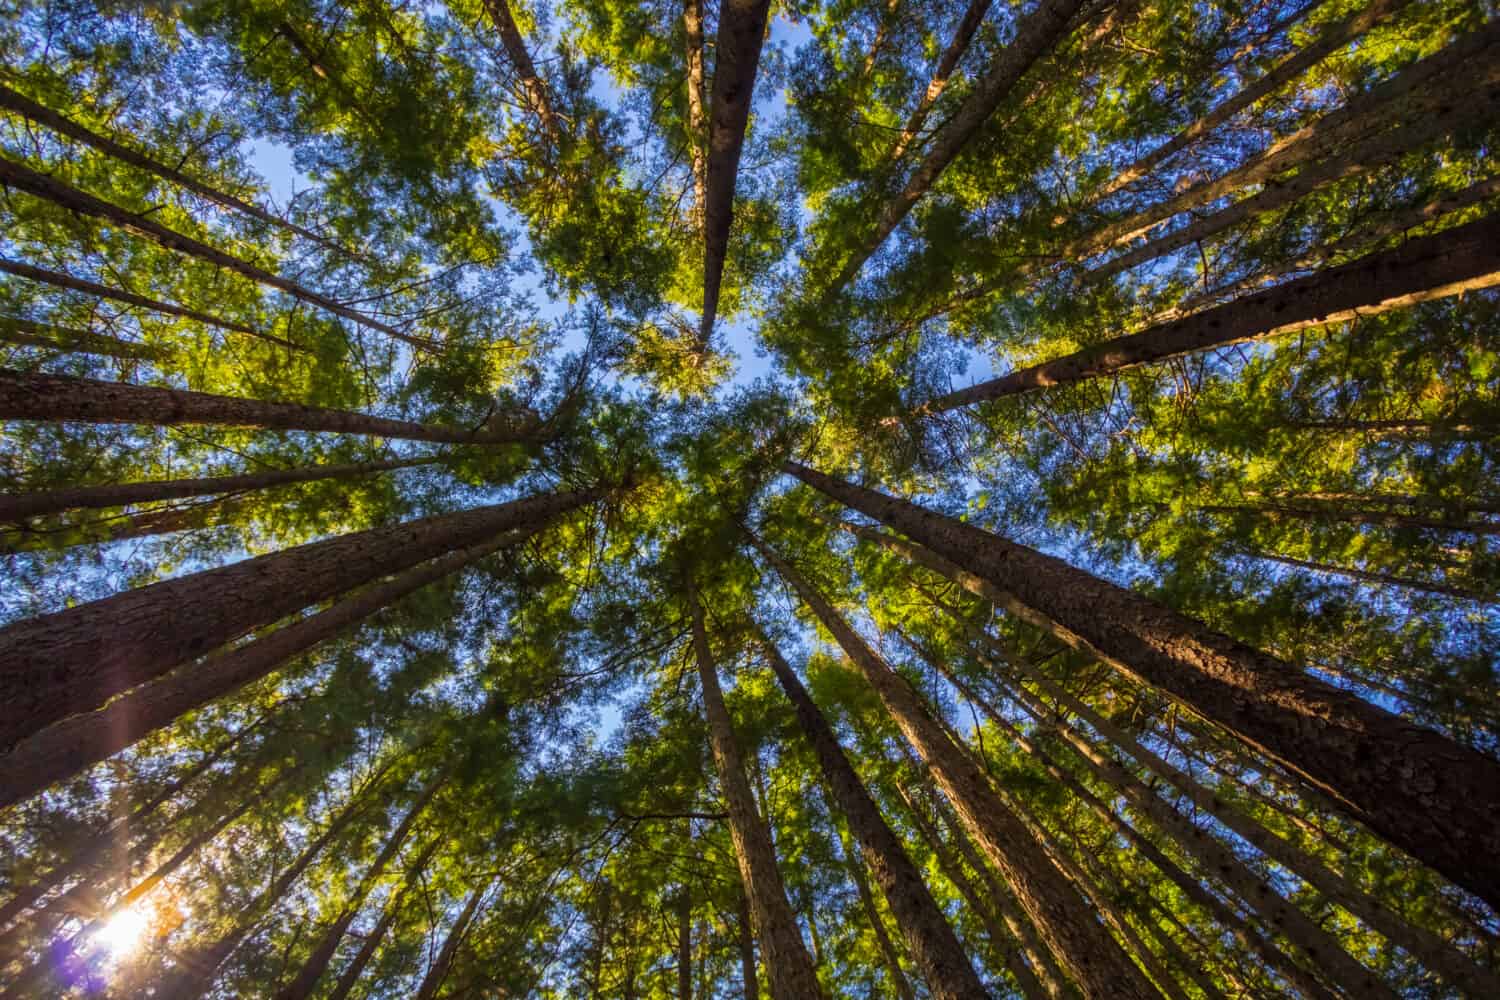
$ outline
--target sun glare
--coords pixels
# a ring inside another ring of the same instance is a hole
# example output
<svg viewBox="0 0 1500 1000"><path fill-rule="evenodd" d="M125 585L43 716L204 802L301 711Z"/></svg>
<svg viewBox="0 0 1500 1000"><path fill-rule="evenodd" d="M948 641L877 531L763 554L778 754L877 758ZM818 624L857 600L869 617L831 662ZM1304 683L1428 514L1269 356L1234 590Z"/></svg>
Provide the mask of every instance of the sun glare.
<svg viewBox="0 0 1500 1000"><path fill-rule="evenodd" d="M95 935L95 941L113 956L120 957L132 952L143 940L148 925L148 914L133 908L128 908L112 916Z"/></svg>

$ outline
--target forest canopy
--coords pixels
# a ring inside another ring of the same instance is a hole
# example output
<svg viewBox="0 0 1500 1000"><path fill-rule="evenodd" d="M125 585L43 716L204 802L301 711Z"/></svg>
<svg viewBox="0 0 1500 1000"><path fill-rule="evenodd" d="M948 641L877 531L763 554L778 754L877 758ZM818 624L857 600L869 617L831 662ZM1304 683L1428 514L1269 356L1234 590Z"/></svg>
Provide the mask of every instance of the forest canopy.
<svg viewBox="0 0 1500 1000"><path fill-rule="evenodd" d="M680 0L93 0L0 1L0 997L856 999L1500 998L1500 106L1500 21L1490 0Z"/></svg>

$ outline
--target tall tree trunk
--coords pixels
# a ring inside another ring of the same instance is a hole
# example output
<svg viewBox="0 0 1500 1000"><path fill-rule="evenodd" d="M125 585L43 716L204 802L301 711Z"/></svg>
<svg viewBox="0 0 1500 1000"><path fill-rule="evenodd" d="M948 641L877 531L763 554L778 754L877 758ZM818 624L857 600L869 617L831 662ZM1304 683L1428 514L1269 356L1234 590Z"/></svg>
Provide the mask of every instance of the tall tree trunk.
<svg viewBox="0 0 1500 1000"><path fill-rule="evenodd" d="M887 158L889 162L897 161L902 157L924 125L931 109L943 92L958 63L962 59L990 6L990 0L971 0L922 95L902 129Z"/></svg>
<svg viewBox="0 0 1500 1000"><path fill-rule="evenodd" d="M1296 558L1262 551L1245 551L1247 556L1321 574L1340 576L1383 587L1393 587L1440 595L1487 605L1500 605L1500 595L1480 592L1465 587L1414 578Z"/></svg>
<svg viewBox="0 0 1500 1000"><path fill-rule="evenodd" d="M482 899L491 883L486 881L474 888L468 897L463 908L448 931L438 955L428 970L414 996L414 1000L433 1000L442 986L451 968L453 960L465 937Z"/></svg>
<svg viewBox="0 0 1500 1000"><path fill-rule="evenodd" d="M277 992L277 1000L305 1000L312 994L369 893L406 842L414 825L453 772L451 764L439 772L409 809L396 829L387 839L382 849L363 875L354 893L330 926L325 931L291 983ZM429 857L440 841L436 839L428 849Z"/></svg>
<svg viewBox="0 0 1500 1000"><path fill-rule="evenodd" d="M213 328L244 334L300 352L309 353L309 349L284 338L263 332L244 324L227 320L208 314L69 275L16 261L0 258L0 273L5 273L52 286L130 305L150 311L191 320Z"/></svg>
<svg viewBox="0 0 1500 1000"><path fill-rule="evenodd" d="M10 749L15 743L68 716L97 709L110 698L213 650L251 631L358 586L449 553L487 542L515 529L538 530L556 518L604 495L601 489L549 494L343 535L157 583L0 629L0 661L8 664L0 689L5 710L0 713L0 747Z"/></svg>
<svg viewBox="0 0 1500 1000"><path fill-rule="evenodd" d="M1389 511L1368 511L1354 509L1348 506L1322 505L1317 506L1270 503L1235 505L1208 505L1198 508L1204 512L1232 515L1250 514L1275 520L1289 519L1322 523L1337 522L1352 524L1365 524L1389 528L1439 531L1448 533L1481 535L1500 534L1500 522L1491 521L1426 517Z"/></svg>
<svg viewBox="0 0 1500 1000"><path fill-rule="evenodd" d="M390 928L397 918L414 881L424 870L439 846L445 841L439 836L432 841L409 871L400 888L393 893L375 927L365 938L360 949L341 974L332 991L328 996L328 1000L345 1000L348 996L379 948Z"/></svg>
<svg viewBox="0 0 1500 1000"><path fill-rule="evenodd" d="M87 545L100 545L222 526L238 521L246 505L246 497L229 496L185 505L161 508L134 514L65 521L48 525L25 525L12 530L0 530L0 555L38 551L53 551Z"/></svg>
<svg viewBox="0 0 1500 1000"><path fill-rule="evenodd" d="M1312 43L1283 59L1258 78L1232 95L1172 138L1136 160L1091 194L1084 204L1095 203L1149 174L1169 158L1188 147L1242 111L1275 92L1390 17L1406 5L1409 0L1374 0L1363 9L1327 27Z"/></svg>
<svg viewBox="0 0 1500 1000"><path fill-rule="evenodd" d="M759 991L754 940L749 900L747 894L741 893L738 914L738 940L741 965L742 988L745 1000L759 1000Z"/></svg>
<svg viewBox="0 0 1500 1000"><path fill-rule="evenodd" d="M785 562L778 563L779 572L868 680L908 741L916 749L991 862L1001 871L1047 946L1086 992L1096 996L1156 998L1160 995L1095 918L1089 906L1047 856L1043 846L1017 816L996 796L983 771L951 741L946 731L930 715L905 680L871 649L813 586Z"/></svg>
<svg viewBox="0 0 1500 1000"><path fill-rule="evenodd" d="M549 140L555 143L559 139L561 132L546 84L539 76L529 52L511 13L507 0L484 0L484 6L499 33L507 55L519 78L531 109L538 117Z"/></svg>
<svg viewBox="0 0 1500 1000"><path fill-rule="evenodd" d="M692 929L692 903L688 886L684 883L679 889L676 900L678 941L677 942L677 992L679 1000L692 1000L693 992L692 960L693 952Z"/></svg>
<svg viewBox="0 0 1500 1000"><path fill-rule="evenodd" d="M694 188L694 202L693 215L700 238L706 238L704 214L707 202L708 178L708 127L704 56L703 0L684 0L683 21L685 40L688 142L692 165Z"/></svg>
<svg viewBox="0 0 1500 1000"><path fill-rule="evenodd" d="M165 349L143 343L125 340L87 330L60 327L14 317L0 317L0 342L109 357L124 360L161 361L171 356Z"/></svg>
<svg viewBox="0 0 1500 1000"><path fill-rule="evenodd" d="M705 346L709 343L716 316L733 215L733 204L739 163L752 104L753 93L771 0L723 0L719 12L719 24L709 118L706 194L703 206L704 232L704 298L699 340Z"/></svg>
<svg viewBox="0 0 1500 1000"><path fill-rule="evenodd" d="M358 260L363 259L360 255L314 232L273 214L257 205L216 189L111 138L95 132L66 116L0 84L0 108L17 113L31 121L82 143L113 158L146 171L189 191L220 207L243 213L259 221L284 229L343 256Z"/></svg>
<svg viewBox="0 0 1500 1000"><path fill-rule="evenodd" d="M0 419L137 424L152 426L204 425L347 433L454 444L506 444L527 442L538 434L538 424L527 417L514 425L471 429L419 423L288 402L267 401L40 373L0 369Z"/></svg>
<svg viewBox="0 0 1500 1000"><path fill-rule="evenodd" d="M1082 0L1042 0L1036 9L1019 20L1013 40L998 54L972 92L931 140L924 157L901 190L883 204L875 228L851 253L824 296L833 296L855 279L866 261L885 241L917 203L928 192L966 144L976 134L1031 66L1060 40L1083 4Z"/></svg>
<svg viewBox="0 0 1500 1000"><path fill-rule="evenodd" d="M899 955L887 931L870 887L864 866L855 854L853 846L847 834L839 830L846 869L853 884L870 927L893 989L901 1000L914 1000L914 995L900 964Z"/></svg>
<svg viewBox="0 0 1500 1000"><path fill-rule="evenodd" d="M347 307L324 295L158 223L144 215L135 213L106 201L20 163L0 156L0 185L21 190L73 212L94 217L146 238L170 250L202 260L324 310L395 338L421 350L434 351L438 346L424 338L414 337L368 315Z"/></svg>
<svg viewBox="0 0 1500 1000"><path fill-rule="evenodd" d="M749 897L772 996L776 1000L806 1000L825 996L803 942L778 869L768 825L756 809L745 771L745 765L722 694L705 627L702 606L695 586L689 583L685 597L690 604L693 648L701 683L713 754L729 814L731 836L745 891Z"/></svg>
<svg viewBox="0 0 1500 1000"><path fill-rule="evenodd" d="M1126 369L1216 347L1370 315L1500 284L1500 218L1499 214L1429 236L1182 318L936 397L916 409L919 414L936 413L1063 384L1112 375Z"/></svg>
<svg viewBox="0 0 1500 1000"><path fill-rule="evenodd" d="M842 749L831 726L774 644L762 635L759 639L767 660L795 710L800 727L812 746L834 800L860 845L863 856L891 909L911 956L922 973L933 996L945 1000L964 998L979 1000L988 996L952 929L894 831L890 827ZM779 569L783 565L778 557L752 536L756 548Z"/></svg>
<svg viewBox="0 0 1500 1000"><path fill-rule="evenodd" d="M422 457L280 469L226 476L119 483L95 486L79 486L22 494L0 495L0 522L18 522L25 518L79 509L96 509L142 503L151 503L202 496L238 493L297 483L329 479L350 479L382 472L435 464L445 459L441 454Z"/></svg>
<svg viewBox="0 0 1500 1000"><path fill-rule="evenodd" d="M1217 818L1225 827L1307 883L1332 902L1344 908L1454 986L1470 994L1500 996L1500 977L1480 967L1437 935L1404 920L1367 893L1288 840L1272 832L1142 744L1139 740L1089 707L1020 658L1008 656L989 634L976 630L976 634L1054 702L1083 719L1098 734L1133 757L1187 797L1195 807Z"/></svg>
<svg viewBox="0 0 1500 1000"><path fill-rule="evenodd" d="M1500 762L1384 711L1253 648L1222 635L1154 601L986 531L789 462L786 471L838 501L910 537L938 560L922 563L1135 679L1157 688L1285 766L1370 829L1493 904L1500 905ZM910 556L914 548L894 540L893 544Z"/></svg>

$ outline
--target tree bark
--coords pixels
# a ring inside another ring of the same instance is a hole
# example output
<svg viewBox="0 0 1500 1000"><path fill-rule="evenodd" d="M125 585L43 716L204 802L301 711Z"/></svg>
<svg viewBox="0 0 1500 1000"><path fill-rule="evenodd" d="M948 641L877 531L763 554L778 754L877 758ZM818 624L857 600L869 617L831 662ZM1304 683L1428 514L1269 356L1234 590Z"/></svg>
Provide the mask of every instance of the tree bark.
<svg viewBox="0 0 1500 1000"><path fill-rule="evenodd" d="M894 831L887 824L878 807L844 753L831 726L774 644L762 635L759 639L767 660L795 710L800 727L813 748L832 796L859 844L865 862L886 899L909 950L934 998L983 1000L987 994L952 929ZM751 543L779 570L783 563L754 536Z"/></svg>
<svg viewBox="0 0 1500 1000"><path fill-rule="evenodd" d="M511 427L477 429L432 425L288 402L268 401L32 372L0 369L0 419L135 424L154 426L200 425L347 433L454 444L507 444L527 442L538 434L536 422L526 419Z"/></svg>
<svg viewBox="0 0 1500 1000"><path fill-rule="evenodd" d="M709 118L706 194L703 208L705 259L704 299L699 339L705 347L709 342L715 321L732 222L737 173L752 104L753 91L771 0L723 0L720 6L719 25Z"/></svg>
<svg viewBox="0 0 1500 1000"><path fill-rule="evenodd" d="M853 884L870 927L893 989L900 1000L914 1000L914 995L900 963L899 955L885 927L869 884L864 865L856 855L847 835L840 831L840 837L846 869Z"/></svg>
<svg viewBox="0 0 1500 1000"><path fill-rule="evenodd" d="M506 52L519 78L531 109L538 117L548 138L555 143L561 135L561 130L545 83L538 74L529 52L511 13L507 0L484 0L484 6L499 33Z"/></svg>
<svg viewBox="0 0 1500 1000"><path fill-rule="evenodd" d="M259 206L214 188L104 135L94 132L64 115L0 84L0 108L14 112L53 131L78 141L107 155L148 172L187 190L222 208L240 212L265 223L285 229L326 249L355 260L361 260L361 256L316 233L269 212Z"/></svg>
<svg viewBox="0 0 1500 1000"><path fill-rule="evenodd" d="M833 296L854 280L870 256L883 244L915 205L928 192L966 144L976 134L1031 66L1060 40L1083 4L1082 0L1042 0L1038 7L1019 21L1014 39L999 53L973 91L931 140L925 157L901 189L882 206L875 228L848 258L824 296Z"/></svg>
<svg viewBox="0 0 1500 1000"><path fill-rule="evenodd" d="M461 549L482 544L514 529L538 530L556 518L604 495L596 490L550 494L343 535L157 583L0 629L0 661L8 665L0 689L4 694L0 725L0 748L6 748L67 716L97 709L110 698L207 653L243 635L352 588Z"/></svg>
<svg viewBox="0 0 1500 1000"><path fill-rule="evenodd" d="M894 163L902 157L925 124L928 114L943 92L958 63L962 59L990 6L990 0L971 0L920 99L908 119L887 157L888 162Z"/></svg>
<svg viewBox="0 0 1500 1000"><path fill-rule="evenodd" d="M222 319L212 315L83 279L16 261L0 258L0 273L6 273L52 286L134 306L155 312L191 320L210 327L244 334L307 354L309 349L286 339L265 333L245 324Z"/></svg>
<svg viewBox="0 0 1500 1000"><path fill-rule="evenodd" d="M452 771L451 765L439 772L409 809L396 829L388 838L380 852L364 874L353 895L321 937L291 983L277 992L277 1000L305 1000L311 995L335 954L347 931L363 904L365 898L404 845L414 825L446 782ZM429 854L438 846L436 839L428 850Z"/></svg>
<svg viewBox="0 0 1500 1000"><path fill-rule="evenodd" d="M438 955L424 977L413 1000L433 1000L441 988L483 897L491 883L486 881L475 888L468 897L463 908L450 928Z"/></svg>
<svg viewBox="0 0 1500 1000"><path fill-rule="evenodd" d="M1250 514L1278 520L1290 518L1296 520L1328 523L1333 522L1374 525L1380 527L1439 531L1448 533L1482 535L1500 533L1500 522L1426 517L1387 511L1363 511L1344 506L1303 506L1267 502L1259 504L1227 505L1206 505L1197 509L1207 512L1230 515Z"/></svg>
<svg viewBox="0 0 1500 1000"><path fill-rule="evenodd" d="M0 342L115 358L120 360L161 361L171 356L166 350L143 343L125 340L87 330L60 327L14 317L0 317Z"/></svg>
<svg viewBox="0 0 1500 1000"><path fill-rule="evenodd" d="M730 831L740 872L751 905L772 996L776 1000L806 1000L825 997L812 961L806 951L777 866L768 825L757 811L745 772L745 765L722 694L705 627L702 606L696 589L690 582L686 594L692 618L692 642L701 683L713 754L730 818Z"/></svg>
<svg viewBox="0 0 1500 1000"><path fill-rule="evenodd" d="M916 749L991 862L1001 871L1046 944L1086 993L1097 996L1159 998L1159 994L1095 918L1089 906L1047 856L1043 846L1017 816L996 796L983 771L951 741L946 731L928 713L908 684L877 655L806 579L782 561L776 569L869 681L909 742Z"/></svg>
<svg viewBox="0 0 1500 1000"><path fill-rule="evenodd" d="M708 178L708 128L704 57L703 13L702 0L685 0L683 14L685 40L688 142L692 165L694 188L694 205L693 214L700 237L706 239L704 214L707 202Z"/></svg>
<svg viewBox="0 0 1500 1000"><path fill-rule="evenodd" d="M745 1000L759 1000L759 991L753 931L748 896L741 893L738 917L738 939L741 964L742 987Z"/></svg>
<svg viewBox="0 0 1500 1000"><path fill-rule="evenodd" d="M0 156L0 185L24 191L73 212L98 218L156 243L167 249L202 260L237 274L263 286L275 289L326 311L402 341L420 350L434 351L438 346L424 338L414 337L368 315L347 307L324 295L158 223L144 215L129 211L15 161Z"/></svg>
<svg viewBox="0 0 1500 1000"><path fill-rule="evenodd" d="M1259 551L1246 551L1247 556L1317 573L1340 576L1384 587L1393 587L1440 595L1487 605L1500 605L1500 595L1483 593L1463 587L1414 578L1397 576L1385 573L1306 560Z"/></svg>
<svg viewBox="0 0 1500 1000"><path fill-rule="evenodd" d="M399 913L414 879L419 876L444 840L440 836L432 841L409 871L400 889L395 892L385 907L375 928L366 936L360 949L340 976L327 1000L345 1000L380 946Z"/></svg>
<svg viewBox="0 0 1500 1000"><path fill-rule="evenodd" d="M1500 762L1384 711L1264 653L1222 635L1151 600L983 530L789 462L784 470L838 501L908 535L934 555L957 566L950 578L1101 660L1137 680L1160 689L1191 710L1219 724L1338 802L1343 810L1370 829L1494 905L1500 905Z"/></svg>
<svg viewBox="0 0 1500 1000"><path fill-rule="evenodd" d="M936 413L1063 384L1112 375L1130 368L1217 347L1369 315L1500 284L1500 216L1492 216L1433 235L1416 239L1397 247L1169 322L937 397L916 408L917 415Z"/></svg>
<svg viewBox="0 0 1500 1000"><path fill-rule="evenodd" d="M129 515L113 516L48 525L24 525L11 530L0 530L0 555L39 551L58 550L92 544L101 545L186 531L216 527L235 522L245 506L245 497L229 496L182 506L162 508Z"/></svg>

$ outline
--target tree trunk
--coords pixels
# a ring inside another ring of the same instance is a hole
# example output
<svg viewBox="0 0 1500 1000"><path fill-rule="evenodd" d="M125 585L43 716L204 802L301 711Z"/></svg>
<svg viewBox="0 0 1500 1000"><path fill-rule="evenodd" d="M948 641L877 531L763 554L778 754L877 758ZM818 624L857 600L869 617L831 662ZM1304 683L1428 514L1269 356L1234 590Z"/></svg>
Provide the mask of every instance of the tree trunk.
<svg viewBox="0 0 1500 1000"><path fill-rule="evenodd" d="M440 836L435 838L408 873L400 888L387 903L375 928L366 936L360 949L348 966L341 974L327 1000L345 1000L374 956L397 917L414 880L420 875L438 848L444 841Z"/></svg>
<svg viewBox="0 0 1500 1000"><path fill-rule="evenodd" d="M1500 905L1500 762L1384 711L1264 653L1215 632L1151 600L1006 539L905 502L788 462L784 470L837 500L909 536L940 560L951 560L949 578L1141 682L1156 687L1284 765L1380 835L1493 904Z"/></svg>
<svg viewBox="0 0 1500 1000"><path fill-rule="evenodd" d="M1296 430L1318 430L1360 433L1378 437L1454 437L1477 436L1490 441L1500 432L1500 426L1495 421L1481 417L1478 421L1410 419L1336 419L1289 422L1286 427Z"/></svg>
<svg viewBox="0 0 1500 1000"><path fill-rule="evenodd" d="M329 479L350 479L382 472L434 464L443 460L444 456L433 456L343 464L333 464L214 477L132 482L93 486L73 487L23 494L0 495L0 522L18 522L25 518L79 509L98 509L132 504L162 502L193 497L244 492L297 483Z"/></svg>
<svg viewBox="0 0 1500 1000"><path fill-rule="evenodd" d="M514 529L538 530L554 519L602 496L602 489L550 494L338 536L164 581L0 629L0 661L8 665L2 683L4 711L0 716L0 747L6 748L69 715L96 710L108 699L201 656L241 636L350 589L448 553L489 541Z"/></svg>
<svg viewBox="0 0 1500 1000"><path fill-rule="evenodd" d="M1445 596L1486 605L1500 605L1500 595L1483 593L1463 587L1414 578L1396 576L1385 573L1306 560L1259 551L1245 551L1247 556L1317 573L1340 576L1384 587L1395 587Z"/></svg>
<svg viewBox="0 0 1500 1000"><path fill-rule="evenodd" d="M120 339L88 330L66 328L13 317L0 317L0 342L108 357L124 360L161 361L171 356L168 351L148 344Z"/></svg>
<svg viewBox="0 0 1500 1000"><path fill-rule="evenodd" d="M286 339L265 333L247 325L227 320L201 312L61 273L6 259L0 257L0 272L65 289L142 308L146 310L191 320L213 328L249 335L300 352L309 353L309 349Z"/></svg>
<svg viewBox="0 0 1500 1000"><path fill-rule="evenodd" d="M151 426L202 425L333 432L458 444L521 444L537 435L537 424L527 418L513 427L473 429L426 424L287 402L267 401L48 374L0 369L0 420L11 419L69 422L140 424Z"/></svg>
<svg viewBox="0 0 1500 1000"><path fill-rule="evenodd" d="M862 851L864 859L886 899L909 950L935 998L982 1000L987 994L949 924L897 836L886 821L842 749L831 726L775 646L761 634L760 642L767 659L795 710L800 727L814 749L825 780ZM751 543L780 571L783 563L754 536Z"/></svg>
<svg viewBox="0 0 1500 1000"><path fill-rule="evenodd" d="M107 155L157 176L189 191L220 207L240 212L265 223L285 229L331 251L352 259L361 260L361 256L316 233L269 212L259 206L218 190L108 137L93 131L9 88L0 84L0 108L14 112L53 131L78 141Z"/></svg>
<svg viewBox="0 0 1500 1000"><path fill-rule="evenodd" d="M688 887L685 883L680 888L676 898L678 939L677 944L677 992L679 1000L692 1000L693 993L692 960L693 953L692 930L692 903Z"/></svg>
<svg viewBox="0 0 1500 1000"><path fill-rule="evenodd" d="M1169 140L1133 162L1086 199L1085 205L1096 203L1150 173L1169 158L1188 147L1237 114L1278 90L1403 8L1409 0L1374 0L1362 10L1326 28L1314 42L1283 59L1260 77L1231 96Z"/></svg>
<svg viewBox="0 0 1500 1000"><path fill-rule="evenodd" d="M448 931L438 955L427 972L413 1000L433 1000L441 988L483 897L491 884L486 881L475 888L470 894L455 921Z"/></svg>
<svg viewBox="0 0 1500 1000"><path fill-rule="evenodd" d="M1328 898L1344 908L1454 986L1472 995L1500 996L1500 978L1478 966L1436 934L1410 924L1367 893L1298 847L1220 799L1213 791L1199 783L1019 658L1006 657L1006 661L1060 706L1080 717L1098 734L1133 757L1187 797L1195 807L1217 818L1224 826ZM1005 653L986 632L975 633L999 653Z"/></svg>
<svg viewBox="0 0 1500 1000"><path fill-rule="evenodd" d="M1339 522L1353 524L1365 524L1389 528L1439 531L1448 533L1481 535L1500 534L1500 522L1425 517L1388 511L1363 511L1344 506L1301 506L1270 503L1237 505L1209 505L1197 508L1205 512L1231 515L1250 514L1277 520L1288 519L1316 522Z"/></svg>
<svg viewBox="0 0 1500 1000"><path fill-rule="evenodd" d="M745 1000L759 1000L759 992L753 931L748 897L742 893L740 899L738 918L738 935L743 993Z"/></svg>
<svg viewBox="0 0 1500 1000"><path fill-rule="evenodd" d="M924 125L931 109L943 92L958 63L962 59L990 6L990 0L971 0L920 99L908 119L887 157L888 162L894 163L902 157Z"/></svg>
<svg viewBox="0 0 1500 1000"><path fill-rule="evenodd" d="M768 826L757 811L745 773L744 762L722 694L703 619L703 609L696 589L690 582L686 594L692 617L692 641L701 683L713 754L730 818L730 831L745 891L750 900L772 996L777 1000L808 1000L825 996L805 948L777 866Z"/></svg>
<svg viewBox="0 0 1500 1000"><path fill-rule="evenodd" d="M40 551L54 551L86 545L101 545L180 532L217 527L236 522L246 505L244 497L228 496L181 506L166 507L134 514L111 516L45 525L30 525L0 532L0 555Z"/></svg>
<svg viewBox="0 0 1500 1000"><path fill-rule="evenodd" d="M1492 216L1433 235L1416 239L1397 247L1169 322L937 397L918 407L917 414L931 414L1058 385L1113 375L1133 367L1230 344L1371 315L1500 283L1500 216Z"/></svg>
<svg viewBox="0 0 1500 1000"><path fill-rule="evenodd" d="M433 351L438 346L424 338L414 337L372 317L347 307L328 297L156 222L145 215L134 213L14 161L0 157L0 185L24 191L73 212L94 217L146 238L170 250L199 259L242 276L263 286L275 289L336 315L400 340L420 350Z"/></svg>
<svg viewBox="0 0 1500 1000"><path fill-rule="evenodd" d="M870 888L864 866L856 856L847 835L840 831L841 846L844 854L845 865L871 929L893 988L900 1000L914 1000L914 995L901 967L899 956L887 932Z"/></svg>
<svg viewBox="0 0 1500 1000"><path fill-rule="evenodd" d="M952 742L941 726L930 716L908 684L872 650L809 582L782 561L777 569L817 619L828 630L872 686L904 735L922 758L958 812L964 824L1009 883L1046 944L1085 991L1096 996L1158 998L1159 994L1096 919L1090 907L1051 861L1023 822L999 800L983 771Z"/></svg>
<svg viewBox="0 0 1500 1000"><path fill-rule="evenodd" d="M707 202L708 174L707 145L709 133L708 129L704 58L703 14L702 0L685 0L683 14L686 55L687 122L688 142L692 165L694 189L694 202L693 215L700 238L706 238L704 214Z"/></svg>
<svg viewBox="0 0 1500 1000"><path fill-rule="evenodd" d="M720 6L708 135L706 196L703 206L705 258L704 300L699 338L704 347L709 343L716 316L733 215L733 204L739 163L752 103L753 91L771 0L723 0Z"/></svg>
<svg viewBox="0 0 1500 1000"><path fill-rule="evenodd" d="M452 771L451 764L439 772L409 809L396 829L387 839L381 851L363 875L353 895L321 937L291 983L277 992L277 1000L305 1000L312 994L369 893L404 845L415 823L447 781ZM427 856L434 852L440 840L435 840L428 849Z"/></svg>
<svg viewBox="0 0 1500 1000"><path fill-rule="evenodd" d="M854 251L824 295L833 296L855 279L866 261L885 241L917 203L927 193L966 144L975 135L1032 65L1058 42L1083 4L1082 0L1042 0L1036 9L1019 20L1013 40L998 54L972 92L930 141L926 155L901 190L882 206L875 228Z"/></svg>
<svg viewBox="0 0 1500 1000"><path fill-rule="evenodd" d="M562 133L549 97L547 86L539 76L510 10L507 0L484 0L484 6L499 33L507 55L519 78L531 109L538 117L548 138L555 143Z"/></svg>

